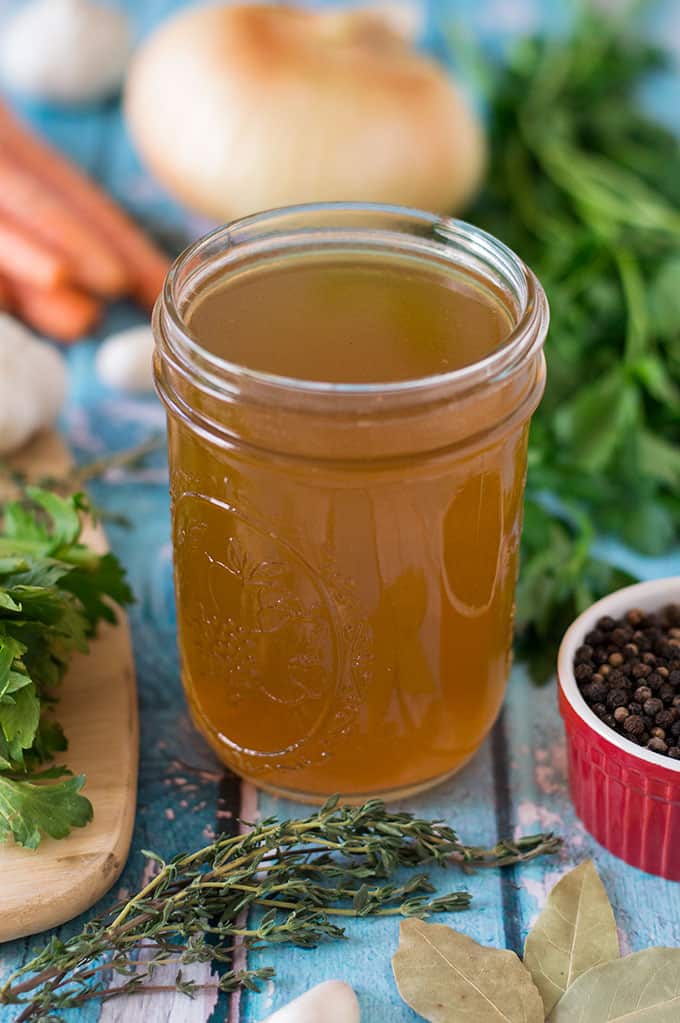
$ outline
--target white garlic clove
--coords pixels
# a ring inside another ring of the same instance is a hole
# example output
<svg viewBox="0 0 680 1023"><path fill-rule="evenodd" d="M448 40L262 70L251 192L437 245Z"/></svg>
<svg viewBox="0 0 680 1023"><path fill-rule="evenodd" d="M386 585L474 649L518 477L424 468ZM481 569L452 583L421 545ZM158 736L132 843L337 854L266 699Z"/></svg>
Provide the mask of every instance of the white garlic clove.
<svg viewBox="0 0 680 1023"><path fill-rule="evenodd" d="M0 455L5 455L23 446L36 432L53 424L63 407L67 386L66 368L63 358L53 346L36 338L27 328L8 315L0 314Z"/></svg>
<svg viewBox="0 0 680 1023"><path fill-rule="evenodd" d="M0 33L0 74L5 84L11 89L48 102L67 103L85 103L105 98L119 90L132 49L132 35L129 22L124 13L91 0L30 0L5 22Z"/></svg>
<svg viewBox="0 0 680 1023"><path fill-rule="evenodd" d="M360 1023L360 1009L354 990L343 981L335 980L325 982L313 988L269 1017L262 1023Z"/></svg>
<svg viewBox="0 0 680 1023"><path fill-rule="evenodd" d="M152 361L154 346L153 333L149 326L136 326L111 335L99 346L95 362L98 378L112 389L135 393L147 392L153 389Z"/></svg>

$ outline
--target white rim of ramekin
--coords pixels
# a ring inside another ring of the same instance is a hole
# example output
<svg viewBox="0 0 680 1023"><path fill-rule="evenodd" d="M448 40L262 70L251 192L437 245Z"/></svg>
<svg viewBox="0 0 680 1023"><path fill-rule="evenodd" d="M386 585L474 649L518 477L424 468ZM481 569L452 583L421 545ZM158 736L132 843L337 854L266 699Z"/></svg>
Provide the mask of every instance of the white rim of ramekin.
<svg viewBox="0 0 680 1023"><path fill-rule="evenodd" d="M570 706L587 725L590 729L627 754L647 763L662 767L674 773L680 773L680 761L638 746L602 722L590 708L581 694L574 676L573 662L576 651L585 641L584 637L594 628L597 620L606 615L618 619L629 610L636 607L649 612L659 610L667 604L680 602L680 575L638 583L615 591L598 601L576 618L563 637L558 654L558 684Z"/></svg>

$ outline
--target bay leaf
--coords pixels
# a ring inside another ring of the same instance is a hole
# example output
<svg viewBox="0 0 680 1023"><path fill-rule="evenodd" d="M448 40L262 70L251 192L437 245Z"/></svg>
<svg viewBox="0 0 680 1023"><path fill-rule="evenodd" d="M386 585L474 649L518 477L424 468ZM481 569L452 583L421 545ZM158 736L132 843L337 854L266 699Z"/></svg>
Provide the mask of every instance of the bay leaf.
<svg viewBox="0 0 680 1023"><path fill-rule="evenodd" d="M615 920L609 899L593 862L589 860L583 863L563 877L552 890L542 911L526 940L524 962L541 994L547 1015L569 987L580 975L594 966L619 957L619 946Z"/></svg>
<svg viewBox="0 0 680 1023"><path fill-rule="evenodd" d="M486 947L444 925L427 923L411 917L401 923L399 948L393 958L393 968L399 993L406 1003L431 1023L544 1023L544 1010L540 995L527 969L513 952Z"/></svg>
<svg viewBox="0 0 680 1023"><path fill-rule="evenodd" d="M677 1023L680 1018L680 949L659 947L646 950L596 966L585 973L569 988L557 1004L549 1017L548 1023Z"/></svg>

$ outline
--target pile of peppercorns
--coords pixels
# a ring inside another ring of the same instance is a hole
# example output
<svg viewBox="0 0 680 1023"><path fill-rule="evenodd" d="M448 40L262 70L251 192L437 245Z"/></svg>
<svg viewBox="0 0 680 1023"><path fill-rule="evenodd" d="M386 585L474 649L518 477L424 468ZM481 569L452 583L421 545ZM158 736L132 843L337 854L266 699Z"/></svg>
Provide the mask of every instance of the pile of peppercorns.
<svg viewBox="0 0 680 1023"><path fill-rule="evenodd" d="M680 604L671 604L655 614L632 608L622 619L616 620L608 616L601 618L575 653L574 674L582 695L595 714L606 724L631 741L657 753L680 759Z"/></svg>

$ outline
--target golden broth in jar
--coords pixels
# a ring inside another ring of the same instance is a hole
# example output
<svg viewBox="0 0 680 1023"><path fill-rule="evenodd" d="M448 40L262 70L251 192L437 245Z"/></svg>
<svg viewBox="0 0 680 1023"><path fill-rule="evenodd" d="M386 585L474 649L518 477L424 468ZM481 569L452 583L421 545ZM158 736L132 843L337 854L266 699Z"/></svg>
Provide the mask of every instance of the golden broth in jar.
<svg viewBox="0 0 680 1023"><path fill-rule="evenodd" d="M301 798L391 796L431 785L457 769L477 748L497 716L509 670L528 422L543 387L544 296L513 255L473 228L397 209L319 207L253 217L200 244L177 265L157 317L157 385L168 406L177 606L183 679L194 719L223 760L254 783Z"/></svg>

